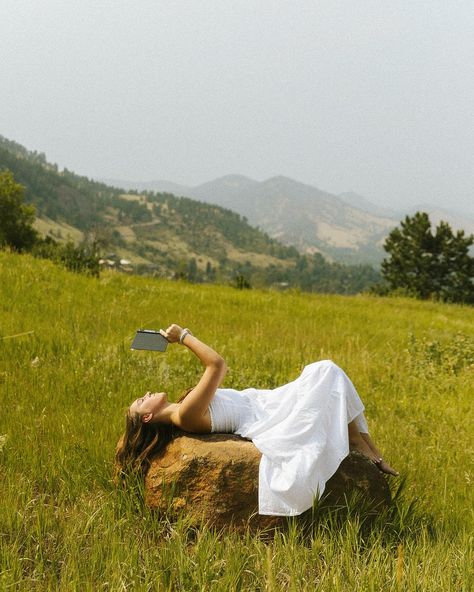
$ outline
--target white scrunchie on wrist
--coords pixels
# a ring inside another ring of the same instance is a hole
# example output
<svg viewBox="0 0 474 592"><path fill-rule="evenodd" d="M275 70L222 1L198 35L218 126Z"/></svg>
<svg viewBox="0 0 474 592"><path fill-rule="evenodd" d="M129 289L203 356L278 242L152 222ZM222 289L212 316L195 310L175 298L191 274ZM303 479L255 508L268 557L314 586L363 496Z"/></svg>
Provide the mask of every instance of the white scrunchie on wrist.
<svg viewBox="0 0 474 592"><path fill-rule="evenodd" d="M182 346L184 338L188 335L192 335L191 331L187 328L184 328L179 338L179 342Z"/></svg>

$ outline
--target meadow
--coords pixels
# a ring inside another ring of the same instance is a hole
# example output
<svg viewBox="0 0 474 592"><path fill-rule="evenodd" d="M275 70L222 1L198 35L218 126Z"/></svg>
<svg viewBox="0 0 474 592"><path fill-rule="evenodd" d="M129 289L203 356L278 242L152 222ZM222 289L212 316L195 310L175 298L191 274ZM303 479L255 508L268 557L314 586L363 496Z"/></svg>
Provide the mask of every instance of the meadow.
<svg viewBox="0 0 474 592"><path fill-rule="evenodd" d="M0 590L160 591L283 590L365 591L466 591L474 589L473 563L474 308L368 295L349 297L236 289L223 286L199 285L127 276L109 272L96 279L70 273L49 262L0 251ZM213 532L204 526L190 527L184 514L174 521L144 508L140 495L117 490L113 482L113 458L127 404L147 390L165 389L174 399L199 378L200 365L186 348L171 346L166 354L129 351L136 328L159 328L173 322L186 326L225 357L229 367L225 385L273 387L295 378L307 362L331 358L349 374L363 399L372 435L390 462L403 476L392 480L393 507L368 525L365 514L350 502L342 516L323 512L308 533L294 523L273 537Z"/></svg>

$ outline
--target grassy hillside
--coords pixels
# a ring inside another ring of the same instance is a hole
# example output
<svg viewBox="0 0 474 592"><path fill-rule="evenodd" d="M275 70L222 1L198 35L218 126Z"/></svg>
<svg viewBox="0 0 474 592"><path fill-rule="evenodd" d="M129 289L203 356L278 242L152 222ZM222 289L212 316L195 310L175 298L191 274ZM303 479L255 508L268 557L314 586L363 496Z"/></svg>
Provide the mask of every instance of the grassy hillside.
<svg viewBox="0 0 474 592"><path fill-rule="evenodd" d="M134 271L165 277L185 277L193 281L228 283L238 276L243 276L254 286L263 286L284 284L310 291L354 293L367 289L380 279L379 273L369 266L346 266L327 262L319 254L301 258L294 247L285 246L258 229L249 225L246 219L229 209L166 193L129 193L82 177L48 162L44 154L29 151L20 145L0 136L0 169L7 168L26 189L26 201L35 205L37 212L36 228L44 236L51 236L57 240L71 240L78 243L85 239L98 241L103 255L109 259L117 261L123 258L130 260Z"/></svg>
<svg viewBox="0 0 474 592"><path fill-rule="evenodd" d="M472 462L474 347L474 309L400 299L284 294L173 282L105 273L98 279L71 274L46 261L0 252L0 385L3 411L0 417L0 589L31 590L351 590L472 590L473 473ZM188 531L185 516L173 523L144 509L136 497L117 492L111 482L113 450L121 432L126 405L145 390L165 388L173 398L198 379L200 366L185 348L171 347L165 355L129 351L132 334L137 327L158 328L172 321L183 323L224 355L230 368L226 385L272 387L296 377L305 363L330 357L350 374L365 403L372 434L387 458L407 478L403 494L391 512L366 532L355 509L341 524L325 516L306 540L297 529L266 542L258 537L214 534L204 528Z"/></svg>

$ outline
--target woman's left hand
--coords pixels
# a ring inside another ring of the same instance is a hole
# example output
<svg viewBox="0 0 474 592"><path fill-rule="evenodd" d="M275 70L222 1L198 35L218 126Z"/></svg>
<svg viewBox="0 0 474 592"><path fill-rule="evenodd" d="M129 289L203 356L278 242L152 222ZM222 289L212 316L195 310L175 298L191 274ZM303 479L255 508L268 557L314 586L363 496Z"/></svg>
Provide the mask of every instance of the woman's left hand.
<svg viewBox="0 0 474 592"><path fill-rule="evenodd" d="M160 329L160 333L171 343L175 343L179 342L180 337L183 330L184 329L180 326L176 324L172 324L165 330L167 331L161 330Z"/></svg>

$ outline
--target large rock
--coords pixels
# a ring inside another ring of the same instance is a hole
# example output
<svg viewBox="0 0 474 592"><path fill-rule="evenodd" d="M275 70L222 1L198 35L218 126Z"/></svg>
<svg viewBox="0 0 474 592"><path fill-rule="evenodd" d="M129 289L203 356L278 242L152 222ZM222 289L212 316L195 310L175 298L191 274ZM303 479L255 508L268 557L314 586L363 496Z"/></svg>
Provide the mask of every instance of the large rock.
<svg viewBox="0 0 474 592"><path fill-rule="evenodd" d="M265 516L257 514L258 500L258 471L261 454L251 442L234 435L226 434L199 435L179 434L167 447L164 453L153 460L145 480L145 503L172 516L183 510L193 523L203 519L210 525L217 528L232 526L238 530L248 526L252 529L265 529L283 525L284 519L279 517ZM325 505L338 505L344 502L345 497L356 489L372 507L381 507L390 502L390 492L386 479L375 466L362 455L352 452L341 464L336 473L326 484Z"/></svg>

